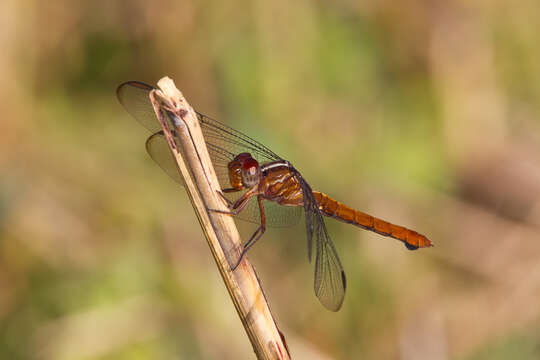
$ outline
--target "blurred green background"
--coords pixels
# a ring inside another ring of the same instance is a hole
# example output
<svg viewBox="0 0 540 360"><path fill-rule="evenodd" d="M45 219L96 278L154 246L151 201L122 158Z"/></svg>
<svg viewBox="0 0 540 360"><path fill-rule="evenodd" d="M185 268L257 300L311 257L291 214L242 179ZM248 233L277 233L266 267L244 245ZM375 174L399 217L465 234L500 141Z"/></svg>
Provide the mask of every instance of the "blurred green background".
<svg viewBox="0 0 540 360"><path fill-rule="evenodd" d="M539 2L391 1L142 1L3 0L0 4L0 76L3 80L0 133L0 359L250 359L255 357L220 277L184 190L163 173L144 152L144 141L149 134L124 111L115 98L115 86L128 79L154 83L168 74L195 108L254 137L292 162L317 189L361 210L428 235L437 247L409 253L399 242L331 220L326 221L349 279L344 306L337 314L326 311L313 294L313 268L307 261L304 228L270 229L249 254L294 359L540 359L540 91ZM238 223L245 238L254 226Z"/></svg>

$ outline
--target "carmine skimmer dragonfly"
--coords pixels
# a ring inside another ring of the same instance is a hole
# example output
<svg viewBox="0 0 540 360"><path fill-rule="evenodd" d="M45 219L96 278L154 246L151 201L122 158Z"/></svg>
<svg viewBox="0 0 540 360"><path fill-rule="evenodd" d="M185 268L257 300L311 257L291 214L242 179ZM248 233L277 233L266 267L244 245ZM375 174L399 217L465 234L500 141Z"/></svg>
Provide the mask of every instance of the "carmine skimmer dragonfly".
<svg viewBox="0 0 540 360"><path fill-rule="evenodd" d="M259 227L249 240L244 244L242 254L233 269L240 263L245 253L263 234L267 226L289 226L298 223L304 209L308 244L308 257L311 262L313 242L315 243L315 275L314 284L315 294L326 308L333 311L338 311L343 303L346 287L346 278L340 260L326 228L323 215L402 241L409 251L432 246L431 240L415 231L390 223L349 207L318 191L313 191L301 174L291 164L262 144L242 133L224 124L199 113L197 113L209 152L219 180L223 195L227 200L231 213L239 218L256 223ZM121 84L117 89L117 97L126 110L144 126L154 133L146 140L146 149L154 161L169 175L179 183L184 183L155 115L148 94L155 88L139 81L131 81Z"/></svg>

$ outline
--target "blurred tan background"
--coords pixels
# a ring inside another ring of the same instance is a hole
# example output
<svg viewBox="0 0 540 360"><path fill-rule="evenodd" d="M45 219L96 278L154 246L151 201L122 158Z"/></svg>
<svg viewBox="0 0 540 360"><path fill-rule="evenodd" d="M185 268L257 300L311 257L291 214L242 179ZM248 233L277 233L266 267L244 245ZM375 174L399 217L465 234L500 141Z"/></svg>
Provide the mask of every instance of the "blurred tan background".
<svg viewBox="0 0 540 360"><path fill-rule="evenodd" d="M437 247L410 252L397 242L329 219L327 224L349 279L344 306L339 313L326 312L313 294L313 268L307 261L304 228L270 229L249 254L295 359L491 359L539 359L540 353L540 92L539 1L473 1L307 1L28 1L5 0L0 3L0 70L1 86L0 159L0 359L250 359L254 356L184 192L147 157L143 143L149 134L122 109L115 97L115 86L128 79L154 83L163 75L171 76L195 108L258 139L295 164L314 187L364 211L428 235ZM238 223L245 237L254 229L250 224Z"/></svg>

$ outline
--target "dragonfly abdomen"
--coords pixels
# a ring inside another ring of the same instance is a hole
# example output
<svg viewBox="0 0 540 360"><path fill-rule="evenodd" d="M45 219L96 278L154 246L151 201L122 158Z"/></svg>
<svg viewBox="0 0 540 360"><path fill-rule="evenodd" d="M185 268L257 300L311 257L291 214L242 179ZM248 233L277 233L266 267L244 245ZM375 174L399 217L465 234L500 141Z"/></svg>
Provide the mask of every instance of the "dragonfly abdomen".
<svg viewBox="0 0 540 360"><path fill-rule="evenodd" d="M414 250L419 248L432 246L431 241L425 236L414 231L401 226L390 223L355 209L349 207L335 200L329 196L321 192L313 191L313 194L319 206L320 211L325 215L346 223L352 224L361 228L375 232L381 235L390 237L402 241L409 250Z"/></svg>

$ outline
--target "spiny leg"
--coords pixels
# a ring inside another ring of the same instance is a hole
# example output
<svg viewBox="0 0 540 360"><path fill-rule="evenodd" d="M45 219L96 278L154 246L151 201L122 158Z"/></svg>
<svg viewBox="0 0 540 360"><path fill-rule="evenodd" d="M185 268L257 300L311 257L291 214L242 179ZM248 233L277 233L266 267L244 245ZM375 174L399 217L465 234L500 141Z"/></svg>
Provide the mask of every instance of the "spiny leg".
<svg viewBox="0 0 540 360"><path fill-rule="evenodd" d="M232 268L232 272L236 269L241 262L244 256L251 247L261 238L265 231L266 225L266 221L263 203L262 202L263 198L260 194L257 197L259 208L260 213L261 223L259 227L253 234L248 241L244 244L243 249L238 260Z"/></svg>
<svg viewBox="0 0 540 360"><path fill-rule="evenodd" d="M251 197L255 195L255 191L249 191L244 194L237 200L233 204L229 206L230 211L226 211L217 209L213 209L207 208L208 211L213 212L230 215L238 215L247 205L248 204Z"/></svg>
<svg viewBox="0 0 540 360"><path fill-rule="evenodd" d="M225 197L224 193L231 193L240 191L243 189L231 188L227 188L220 190L216 191L220 197L224 200L229 208L231 208L233 205L233 201L232 201L226 197Z"/></svg>

